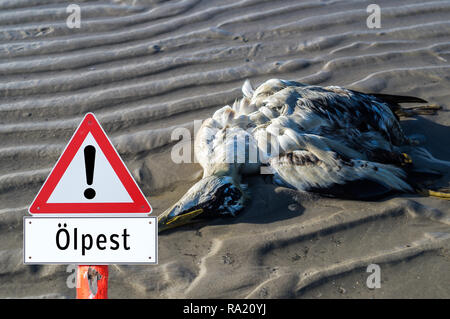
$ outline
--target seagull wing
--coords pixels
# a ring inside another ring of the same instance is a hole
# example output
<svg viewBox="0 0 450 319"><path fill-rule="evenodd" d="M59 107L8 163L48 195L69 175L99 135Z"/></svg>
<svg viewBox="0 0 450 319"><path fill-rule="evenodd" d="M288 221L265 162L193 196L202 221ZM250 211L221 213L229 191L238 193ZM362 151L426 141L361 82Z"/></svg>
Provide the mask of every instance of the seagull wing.
<svg viewBox="0 0 450 319"><path fill-rule="evenodd" d="M326 157L317 152L308 150L296 150L274 158L270 159L270 166L274 174L274 180L279 184L291 187L302 191L315 192L338 197L358 199L374 199L392 192L410 191L411 187L404 180L406 176L405 172L400 168L394 166L363 160L346 158L335 152L331 151L326 151Z"/></svg>

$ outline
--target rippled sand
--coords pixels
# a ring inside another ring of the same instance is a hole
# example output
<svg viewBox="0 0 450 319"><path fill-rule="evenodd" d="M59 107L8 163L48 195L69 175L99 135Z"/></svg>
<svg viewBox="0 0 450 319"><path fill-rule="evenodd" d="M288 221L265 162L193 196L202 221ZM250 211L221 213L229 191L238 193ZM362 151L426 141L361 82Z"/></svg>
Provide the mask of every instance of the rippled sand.
<svg viewBox="0 0 450 319"><path fill-rule="evenodd" d="M68 29L65 23L67 2L55 0L1 0L0 9L0 297L74 298L75 291L66 287L66 266L23 266L22 261L22 217L83 116L88 110L95 113L153 206L155 216L172 204L202 175L198 164L175 164L170 159L172 129L181 126L193 130L193 120L208 118L216 109L239 98L241 84L247 77L256 85L272 77L291 79L318 85L339 85L368 92L378 92L418 96L445 107L438 115L404 120L404 128L409 134L418 133L426 135L426 146L437 157L450 161L450 1L376 1L382 8L382 29L368 29L366 7L374 1L209 1L190 0L180 1L77 1L81 6L82 20L80 29ZM159 241L159 266L110 266L110 297L161 298L223 297L234 298L326 298L330 297L349 298L450 298L450 201L412 196L393 197L379 202L346 201L301 196L294 191L274 186L261 176L249 179L253 199L248 208L234 219L220 219L161 234ZM381 289L371 290L366 287L366 267L373 262L381 266ZM448 186L448 175L438 183Z"/></svg>

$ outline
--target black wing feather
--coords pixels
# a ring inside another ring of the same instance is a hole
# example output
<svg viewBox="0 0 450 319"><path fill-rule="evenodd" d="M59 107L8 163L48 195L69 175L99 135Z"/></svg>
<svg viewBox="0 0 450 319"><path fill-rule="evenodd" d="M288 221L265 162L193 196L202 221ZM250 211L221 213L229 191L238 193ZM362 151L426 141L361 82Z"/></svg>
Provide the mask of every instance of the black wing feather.
<svg viewBox="0 0 450 319"><path fill-rule="evenodd" d="M371 95L379 99L388 103L396 104L401 103L428 103L427 101L417 97L408 96L394 95L386 94L374 93L370 93L367 95Z"/></svg>

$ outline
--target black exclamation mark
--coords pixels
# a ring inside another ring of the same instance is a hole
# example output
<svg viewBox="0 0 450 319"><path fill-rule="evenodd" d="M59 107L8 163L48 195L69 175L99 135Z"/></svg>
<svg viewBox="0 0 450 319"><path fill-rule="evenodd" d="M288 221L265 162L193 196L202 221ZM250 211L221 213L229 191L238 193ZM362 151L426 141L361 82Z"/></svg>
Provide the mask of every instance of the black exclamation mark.
<svg viewBox="0 0 450 319"><path fill-rule="evenodd" d="M84 148L85 168L86 176L86 180L88 185L92 185L93 181L94 170L95 160L95 156L96 150L94 146L90 145L89 145ZM85 198L89 199L93 199L94 198L96 194L95 190L91 188L87 188L86 190L85 188L84 194Z"/></svg>

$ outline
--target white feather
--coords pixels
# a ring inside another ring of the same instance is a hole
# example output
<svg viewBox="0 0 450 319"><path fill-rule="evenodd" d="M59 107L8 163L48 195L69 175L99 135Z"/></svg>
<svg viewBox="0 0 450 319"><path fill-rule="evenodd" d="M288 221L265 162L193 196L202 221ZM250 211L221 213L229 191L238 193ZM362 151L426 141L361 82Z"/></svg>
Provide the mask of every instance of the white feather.
<svg viewBox="0 0 450 319"><path fill-rule="evenodd" d="M247 97L251 99L253 95L254 91L254 89L252 87L251 82L247 79L244 83L242 87L242 93L243 93L245 97Z"/></svg>

